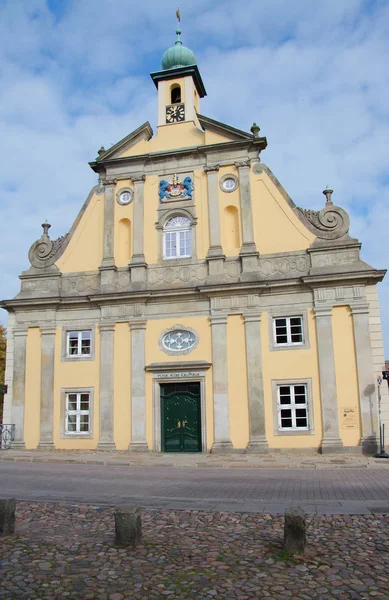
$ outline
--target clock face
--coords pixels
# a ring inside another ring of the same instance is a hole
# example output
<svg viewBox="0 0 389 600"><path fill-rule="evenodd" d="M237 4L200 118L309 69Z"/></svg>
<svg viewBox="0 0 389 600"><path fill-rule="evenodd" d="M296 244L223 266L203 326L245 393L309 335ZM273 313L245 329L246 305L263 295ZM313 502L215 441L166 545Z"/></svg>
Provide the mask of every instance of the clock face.
<svg viewBox="0 0 389 600"><path fill-rule="evenodd" d="M175 105L170 105L166 107L166 123L171 123L184 121L185 117L185 115L184 104L177 104Z"/></svg>

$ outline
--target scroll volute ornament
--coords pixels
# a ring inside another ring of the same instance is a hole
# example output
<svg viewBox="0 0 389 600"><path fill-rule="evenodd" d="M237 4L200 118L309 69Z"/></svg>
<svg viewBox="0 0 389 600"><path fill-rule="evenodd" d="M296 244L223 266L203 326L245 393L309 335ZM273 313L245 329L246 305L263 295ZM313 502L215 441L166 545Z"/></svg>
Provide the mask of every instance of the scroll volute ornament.
<svg viewBox="0 0 389 600"><path fill-rule="evenodd" d="M349 216L345 210L333 204L331 198L333 190L327 189L322 192L326 197L326 206L320 211L316 211L307 209L297 208L298 215L310 231L320 239L327 240L333 240L341 238L348 234L350 223Z"/></svg>
<svg viewBox="0 0 389 600"><path fill-rule="evenodd" d="M51 226L48 222L42 223L43 232L41 238L32 244L29 251L29 260L32 266L39 269L44 269L54 264L58 259L64 248L64 242L67 240L68 234L60 237L55 240L51 240L48 231Z"/></svg>

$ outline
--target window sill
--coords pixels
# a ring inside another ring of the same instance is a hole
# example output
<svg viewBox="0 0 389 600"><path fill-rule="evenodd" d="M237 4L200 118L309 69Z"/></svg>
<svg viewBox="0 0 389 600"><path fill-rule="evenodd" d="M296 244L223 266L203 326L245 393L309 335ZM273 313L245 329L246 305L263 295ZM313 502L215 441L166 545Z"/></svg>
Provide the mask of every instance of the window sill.
<svg viewBox="0 0 389 600"><path fill-rule="evenodd" d="M312 435L316 434L314 429L306 430L278 430L278 429L273 432L275 436L301 436Z"/></svg>
<svg viewBox="0 0 389 600"><path fill-rule="evenodd" d="M93 433L84 434L70 433L63 433L61 434L60 435L60 439L93 439Z"/></svg>
<svg viewBox="0 0 389 600"><path fill-rule="evenodd" d="M309 344L305 343L301 344L281 345L274 344L270 347L271 351L276 351L295 350L300 350L309 349Z"/></svg>
<svg viewBox="0 0 389 600"><path fill-rule="evenodd" d="M74 355L72 356L63 356L62 359L63 362L77 362L92 361L94 360L94 356L90 355Z"/></svg>

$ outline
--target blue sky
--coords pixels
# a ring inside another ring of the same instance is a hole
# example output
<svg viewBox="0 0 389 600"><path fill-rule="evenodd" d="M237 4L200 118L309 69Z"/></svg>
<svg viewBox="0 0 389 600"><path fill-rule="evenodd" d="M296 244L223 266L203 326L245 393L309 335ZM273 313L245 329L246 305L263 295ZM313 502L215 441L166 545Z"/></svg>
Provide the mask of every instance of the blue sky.
<svg viewBox="0 0 389 600"><path fill-rule="evenodd" d="M351 234L362 242L362 259L380 269L389 265L389 162L388 158L389 120L389 77L387 65L389 50L389 3L385 0L329 0L325 2L273 0L195 0L181 0L183 41L195 52L208 95L202 102L201 113L248 131L254 119L270 144L262 156L299 207L318 209L323 205L322 189L329 184L334 190L333 200L350 212ZM148 119L155 128L157 112L156 91L148 73L159 69L162 52L174 42L176 0L55 0L0 0L0 123L3 138L0 150L0 298L12 298L19 290L18 275L28 267L28 248L41 234L40 224L47 218L51 222L53 238L67 232L96 178L88 165L101 145L109 147ZM389 358L389 278L379 286L386 350ZM0 317L6 323L5 311Z"/></svg>

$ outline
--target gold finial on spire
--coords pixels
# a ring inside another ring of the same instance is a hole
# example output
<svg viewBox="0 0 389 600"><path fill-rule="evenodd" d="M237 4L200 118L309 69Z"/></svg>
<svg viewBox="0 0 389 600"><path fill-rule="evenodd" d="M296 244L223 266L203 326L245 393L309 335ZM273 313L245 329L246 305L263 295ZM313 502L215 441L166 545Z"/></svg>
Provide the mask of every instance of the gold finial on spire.
<svg viewBox="0 0 389 600"><path fill-rule="evenodd" d="M178 7L176 12L176 16L179 23L180 23L180 8Z"/></svg>

